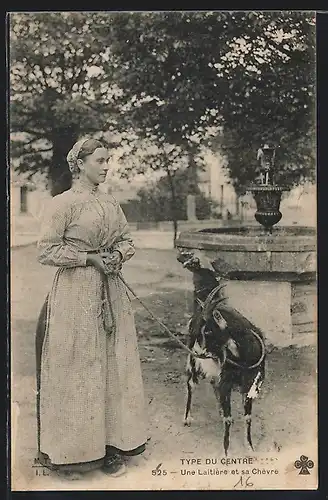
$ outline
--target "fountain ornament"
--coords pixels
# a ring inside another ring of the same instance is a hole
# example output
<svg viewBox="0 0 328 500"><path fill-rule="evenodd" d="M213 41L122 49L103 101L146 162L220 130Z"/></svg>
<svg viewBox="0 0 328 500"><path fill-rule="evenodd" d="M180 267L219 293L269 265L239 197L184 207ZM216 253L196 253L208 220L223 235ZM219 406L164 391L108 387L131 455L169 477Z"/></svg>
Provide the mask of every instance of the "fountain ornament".
<svg viewBox="0 0 328 500"><path fill-rule="evenodd" d="M257 210L255 214L255 219L264 227L267 232L271 234L274 226L276 224L281 220L282 214L279 209L280 207L282 192L287 190L286 187L275 184L274 166L275 160L275 148L266 144L257 151L257 159L259 163L259 166L257 170L258 175L254 184L246 189L251 192L252 192L257 206Z"/></svg>

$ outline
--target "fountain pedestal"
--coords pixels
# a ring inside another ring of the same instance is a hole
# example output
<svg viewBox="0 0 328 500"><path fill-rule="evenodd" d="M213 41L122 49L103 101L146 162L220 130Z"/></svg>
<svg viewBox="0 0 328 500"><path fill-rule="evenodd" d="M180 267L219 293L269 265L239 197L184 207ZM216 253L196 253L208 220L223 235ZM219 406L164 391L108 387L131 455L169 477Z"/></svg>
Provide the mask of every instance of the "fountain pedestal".
<svg viewBox="0 0 328 500"><path fill-rule="evenodd" d="M218 228L180 233L177 243L178 249L200 252L212 262L219 275L223 276L227 281L226 293L229 299L229 303L262 329L268 341L274 345L281 347L294 344L301 345L314 343L316 334L316 241L315 230L311 228L293 227L275 228L273 236L263 231L263 228Z"/></svg>

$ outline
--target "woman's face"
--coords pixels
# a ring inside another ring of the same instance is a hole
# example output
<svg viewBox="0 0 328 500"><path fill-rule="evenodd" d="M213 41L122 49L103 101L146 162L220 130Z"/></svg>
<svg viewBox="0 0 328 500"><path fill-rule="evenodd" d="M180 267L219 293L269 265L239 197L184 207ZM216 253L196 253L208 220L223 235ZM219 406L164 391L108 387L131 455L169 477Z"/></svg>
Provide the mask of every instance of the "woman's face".
<svg viewBox="0 0 328 500"><path fill-rule="evenodd" d="M80 167L83 174L91 183L97 185L105 181L109 166L108 164L109 154L106 148L101 147L96 149L93 153L87 156L83 159Z"/></svg>

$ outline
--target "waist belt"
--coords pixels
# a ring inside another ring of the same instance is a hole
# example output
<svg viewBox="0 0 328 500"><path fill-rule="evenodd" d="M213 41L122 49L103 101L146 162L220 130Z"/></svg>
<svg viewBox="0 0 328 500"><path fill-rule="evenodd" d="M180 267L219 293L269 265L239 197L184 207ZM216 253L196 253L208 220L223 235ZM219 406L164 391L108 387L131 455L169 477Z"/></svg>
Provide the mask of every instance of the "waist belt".
<svg viewBox="0 0 328 500"><path fill-rule="evenodd" d="M100 249L87 251L87 254L99 254L105 252L109 252L110 254L113 250L112 248L108 247L104 248L102 248Z"/></svg>

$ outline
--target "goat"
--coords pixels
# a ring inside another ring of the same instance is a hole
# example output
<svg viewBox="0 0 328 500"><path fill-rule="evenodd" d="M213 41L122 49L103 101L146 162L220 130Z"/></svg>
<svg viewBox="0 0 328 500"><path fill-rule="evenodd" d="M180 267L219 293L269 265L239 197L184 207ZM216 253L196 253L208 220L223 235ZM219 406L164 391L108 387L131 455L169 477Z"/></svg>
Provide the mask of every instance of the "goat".
<svg viewBox="0 0 328 500"><path fill-rule="evenodd" d="M237 310L228 305L228 299L223 292L224 285L213 269L203 267L200 263L200 259L187 251L181 251L177 260L194 275L194 312L189 322L188 328L189 332L188 346L195 352L195 356L188 355L186 370L187 378L187 399L184 420L184 425L191 425L190 415L192 396L194 387L202 379L208 379L211 383L217 400L223 412L224 430L224 436L223 445L225 454L227 455L230 443L230 429L233 422L231 414L231 397L233 389L239 389L243 399L247 446L253 451L253 446L251 432L252 410L253 401L258 395L265 376L265 349L263 333Z"/></svg>

